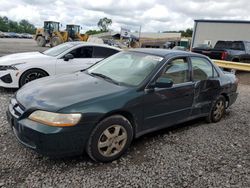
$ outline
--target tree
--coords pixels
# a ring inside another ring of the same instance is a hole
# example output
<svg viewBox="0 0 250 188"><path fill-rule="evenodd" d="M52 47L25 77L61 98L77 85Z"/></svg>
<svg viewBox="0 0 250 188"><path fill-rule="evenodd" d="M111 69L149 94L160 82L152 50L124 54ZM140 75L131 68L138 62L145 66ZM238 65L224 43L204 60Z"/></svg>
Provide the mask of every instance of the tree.
<svg viewBox="0 0 250 188"><path fill-rule="evenodd" d="M189 28L187 29L184 31L185 30L175 31L165 31L162 33L181 33L181 36L184 37L192 37L193 31L193 29Z"/></svg>
<svg viewBox="0 0 250 188"><path fill-rule="evenodd" d="M32 23L31 25L27 20L22 20L19 22L20 28L18 28L22 31L20 32L29 33L34 33L35 29L35 27Z"/></svg>
<svg viewBox="0 0 250 188"><path fill-rule="evenodd" d="M0 17L0 31L7 32L9 31L8 18L6 17Z"/></svg>
<svg viewBox="0 0 250 188"><path fill-rule="evenodd" d="M100 34L98 33L103 33L105 31L99 30L89 30L85 32L85 34L89 35Z"/></svg>
<svg viewBox="0 0 250 188"><path fill-rule="evenodd" d="M179 31L181 32L181 36L184 37L192 37L193 31L194 30L189 28L184 31Z"/></svg>
<svg viewBox="0 0 250 188"><path fill-rule="evenodd" d="M36 29L34 25L30 23L26 20L22 20L19 22L14 21L9 19L6 17L1 17L0 15L0 31L7 32L25 33L27 33L34 34Z"/></svg>
<svg viewBox="0 0 250 188"><path fill-rule="evenodd" d="M106 17L105 17L101 19L100 19L97 24L101 31L106 32L108 31L108 27L112 24L112 20Z"/></svg>

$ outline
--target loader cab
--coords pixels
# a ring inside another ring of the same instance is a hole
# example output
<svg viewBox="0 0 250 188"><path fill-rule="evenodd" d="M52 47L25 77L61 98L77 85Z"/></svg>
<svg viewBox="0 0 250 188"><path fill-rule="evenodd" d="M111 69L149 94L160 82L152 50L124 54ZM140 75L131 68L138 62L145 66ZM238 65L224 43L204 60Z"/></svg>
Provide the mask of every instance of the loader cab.
<svg viewBox="0 0 250 188"><path fill-rule="evenodd" d="M50 35L51 37L53 32L58 32L59 31L59 27L60 23L58 22L49 21L45 21L44 24L44 29L45 33L49 34L49 37Z"/></svg>
<svg viewBox="0 0 250 188"><path fill-rule="evenodd" d="M68 33L70 38L74 39L78 37L77 36L80 32L80 26L78 25L68 25L66 26L66 30Z"/></svg>

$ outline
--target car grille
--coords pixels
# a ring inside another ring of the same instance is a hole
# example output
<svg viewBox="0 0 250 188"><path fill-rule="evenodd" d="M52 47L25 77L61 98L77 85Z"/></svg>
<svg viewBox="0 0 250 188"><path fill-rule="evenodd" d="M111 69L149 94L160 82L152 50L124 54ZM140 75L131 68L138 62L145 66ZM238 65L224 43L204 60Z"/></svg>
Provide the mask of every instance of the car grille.
<svg viewBox="0 0 250 188"><path fill-rule="evenodd" d="M14 117L18 118L24 113L25 109L20 103L19 104L15 98L12 98L9 105L9 109L11 113Z"/></svg>

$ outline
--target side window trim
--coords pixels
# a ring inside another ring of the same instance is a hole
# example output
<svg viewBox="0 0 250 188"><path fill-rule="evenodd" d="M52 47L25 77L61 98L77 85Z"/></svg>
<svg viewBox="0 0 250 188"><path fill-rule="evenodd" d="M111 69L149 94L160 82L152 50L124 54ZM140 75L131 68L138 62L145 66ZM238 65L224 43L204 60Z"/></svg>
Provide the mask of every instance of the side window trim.
<svg viewBox="0 0 250 188"><path fill-rule="evenodd" d="M182 56L184 55L180 56L174 57L165 62L164 67L163 65L161 72L160 70L161 74L161 75L165 72L168 64L173 61L177 59L182 59L186 62L188 66L188 71L187 69L188 74L187 78L189 79L185 82L181 83L175 83L174 82L173 87L176 87L187 84L188 83L192 82L191 77L191 71L190 67L191 69L191 65L189 59L189 57L187 56ZM160 77L159 75L158 78Z"/></svg>
<svg viewBox="0 0 250 188"><path fill-rule="evenodd" d="M208 58L196 56L189 56L189 59L191 67L191 78L192 82L198 82L194 80L193 77L194 77L193 72L193 67L192 58L198 58L203 59L207 62L209 63L209 64L212 68L212 77L211 76L207 78L213 78L219 77L220 74L218 72L213 64ZM215 75L215 71L217 75L216 77Z"/></svg>
<svg viewBox="0 0 250 188"><path fill-rule="evenodd" d="M108 47L97 46L93 46L93 52L92 57L95 58L106 58L119 52L119 51L116 50ZM106 55L101 56L103 57L98 57L100 56L100 52L99 54L98 50L102 50L106 51L105 53Z"/></svg>
<svg viewBox="0 0 250 188"><path fill-rule="evenodd" d="M187 58L187 61L189 57L190 56L179 55L181 56L177 56L167 59L166 60L166 56L163 60L162 59L163 63L159 69L158 70L147 83L144 88L145 89L149 88L149 86L157 80L163 72L164 72L165 68L169 62L177 58ZM190 77L191 78L191 75L190 75L192 71L191 69L191 65L192 66L190 61L188 61L189 72ZM192 80L190 79L190 81L188 82L185 83L192 83ZM175 86L177 85L173 85L173 87ZM181 84L183 84L182 82ZM179 83L178 85L180 85Z"/></svg>
<svg viewBox="0 0 250 188"><path fill-rule="evenodd" d="M93 58L93 46L80 46L82 47L78 47L73 49L67 53L68 55L68 53L72 53L74 51L80 50L86 48L92 48L91 51L92 49L91 56L92 57L75 57L76 59L83 58L81 59L89 58ZM73 53L73 55L74 55L74 54ZM65 55L66 55L66 54L65 54Z"/></svg>

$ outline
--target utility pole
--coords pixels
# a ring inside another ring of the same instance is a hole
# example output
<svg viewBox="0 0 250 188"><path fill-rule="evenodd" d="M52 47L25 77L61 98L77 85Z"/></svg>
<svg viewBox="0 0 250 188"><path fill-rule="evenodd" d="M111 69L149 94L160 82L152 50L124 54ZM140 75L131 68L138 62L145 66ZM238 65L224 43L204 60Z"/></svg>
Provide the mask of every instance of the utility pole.
<svg viewBox="0 0 250 188"><path fill-rule="evenodd" d="M139 42L139 47L141 47L140 39L141 35L141 26L140 24L139 33L139 40L138 38Z"/></svg>

